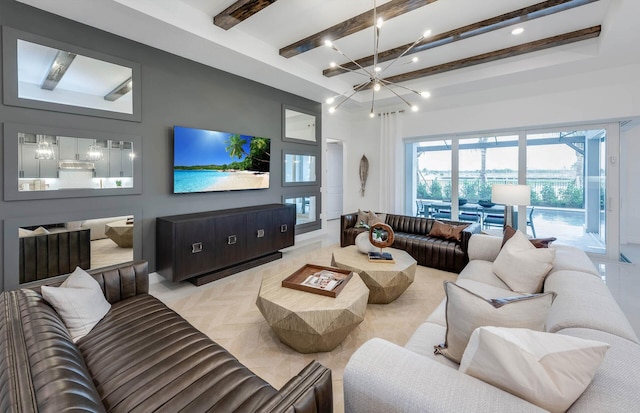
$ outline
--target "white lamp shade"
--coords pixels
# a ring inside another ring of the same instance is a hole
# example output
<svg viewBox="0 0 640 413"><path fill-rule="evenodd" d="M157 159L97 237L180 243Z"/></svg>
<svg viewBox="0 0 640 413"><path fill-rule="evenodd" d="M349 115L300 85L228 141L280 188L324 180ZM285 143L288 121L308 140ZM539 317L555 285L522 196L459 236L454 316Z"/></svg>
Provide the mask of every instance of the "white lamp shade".
<svg viewBox="0 0 640 413"><path fill-rule="evenodd" d="M492 195L491 200L495 203L507 205L530 205L530 185L519 185L497 184L492 185Z"/></svg>

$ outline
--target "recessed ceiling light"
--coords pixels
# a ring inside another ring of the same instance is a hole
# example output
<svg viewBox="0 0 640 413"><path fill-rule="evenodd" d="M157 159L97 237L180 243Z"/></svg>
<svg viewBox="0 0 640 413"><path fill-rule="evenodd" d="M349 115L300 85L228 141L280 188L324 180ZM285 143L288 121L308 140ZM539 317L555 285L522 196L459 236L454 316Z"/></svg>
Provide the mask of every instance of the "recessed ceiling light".
<svg viewBox="0 0 640 413"><path fill-rule="evenodd" d="M523 33L524 32L524 28L520 27L513 29L511 33L513 35L519 35Z"/></svg>

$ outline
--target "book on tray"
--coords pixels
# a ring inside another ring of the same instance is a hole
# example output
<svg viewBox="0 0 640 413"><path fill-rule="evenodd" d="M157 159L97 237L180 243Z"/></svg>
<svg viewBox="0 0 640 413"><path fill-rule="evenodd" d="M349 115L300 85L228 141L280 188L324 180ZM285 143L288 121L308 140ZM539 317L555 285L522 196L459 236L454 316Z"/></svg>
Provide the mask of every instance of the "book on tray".
<svg viewBox="0 0 640 413"><path fill-rule="evenodd" d="M330 271L326 270L322 270L308 276L301 284L306 286L320 289L328 291L332 291L337 287L345 280L346 276L345 274L337 273Z"/></svg>

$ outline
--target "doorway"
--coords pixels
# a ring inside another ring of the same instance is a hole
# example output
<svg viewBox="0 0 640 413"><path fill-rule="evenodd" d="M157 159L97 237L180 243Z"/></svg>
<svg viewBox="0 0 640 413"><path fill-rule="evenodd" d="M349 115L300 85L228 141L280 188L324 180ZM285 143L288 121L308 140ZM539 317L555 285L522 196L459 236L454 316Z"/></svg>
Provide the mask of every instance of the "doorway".
<svg viewBox="0 0 640 413"><path fill-rule="evenodd" d="M339 219L343 212L343 145L342 141L327 139L325 165L326 189L325 198L326 196L326 220Z"/></svg>

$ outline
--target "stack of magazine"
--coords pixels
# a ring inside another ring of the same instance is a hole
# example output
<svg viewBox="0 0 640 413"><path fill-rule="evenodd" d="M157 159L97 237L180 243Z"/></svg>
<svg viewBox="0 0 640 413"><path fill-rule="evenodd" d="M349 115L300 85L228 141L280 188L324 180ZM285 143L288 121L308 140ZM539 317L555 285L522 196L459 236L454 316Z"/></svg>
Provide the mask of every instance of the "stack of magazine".
<svg viewBox="0 0 640 413"><path fill-rule="evenodd" d="M328 291L332 291L341 284L345 280L346 276L345 274L337 273L330 271L326 270L322 270L308 276L301 284L302 285Z"/></svg>
<svg viewBox="0 0 640 413"><path fill-rule="evenodd" d="M396 263L395 262L395 261L390 253L386 252L370 252L369 251L368 256L370 262Z"/></svg>

